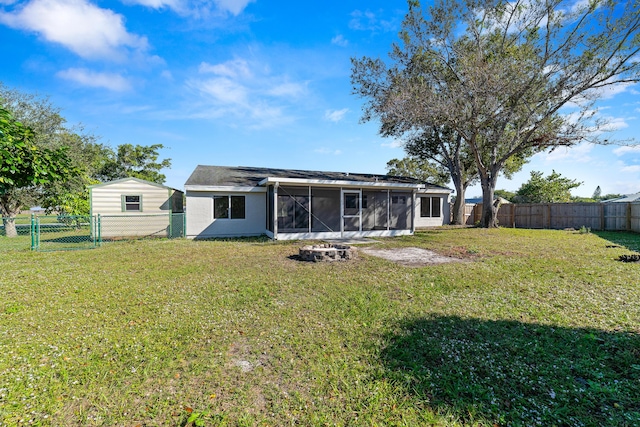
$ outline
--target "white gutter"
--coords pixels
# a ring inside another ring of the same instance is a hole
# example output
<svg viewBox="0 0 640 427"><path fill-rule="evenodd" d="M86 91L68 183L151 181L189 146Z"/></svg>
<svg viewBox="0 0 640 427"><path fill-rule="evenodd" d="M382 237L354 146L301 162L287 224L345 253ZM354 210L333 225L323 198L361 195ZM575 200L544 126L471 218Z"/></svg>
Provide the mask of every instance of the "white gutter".
<svg viewBox="0 0 640 427"><path fill-rule="evenodd" d="M268 184L272 184L279 183L280 185L287 184L327 186L332 186L352 188L357 188L366 187L386 189L388 188L409 189L424 189L426 185L422 184L392 183L386 182L351 181L341 180L304 179L298 178L287 178L267 177L259 182L258 185L262 186Z"/></svg>

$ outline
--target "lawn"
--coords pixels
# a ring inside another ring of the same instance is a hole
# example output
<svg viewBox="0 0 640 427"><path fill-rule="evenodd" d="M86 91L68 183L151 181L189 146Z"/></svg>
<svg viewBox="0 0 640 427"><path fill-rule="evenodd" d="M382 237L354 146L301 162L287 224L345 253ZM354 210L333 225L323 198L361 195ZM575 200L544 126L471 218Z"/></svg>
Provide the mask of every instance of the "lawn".
<svg viewBox="0 0 640 427"><path fill-rule="evenodd" d="M640 250L640 235L625 233L587 233L531 230L437 229L409 237L381 240L377 248L418 247L463 258L466 262L414 268L362 254L354 262L306 263L294 259L300 243L256 240L222 241L150 240L113 243L94 250L38 253L25 250L4 250L0 263L0 425L120 426L325 426L431 425L436 426L638 426L640 417L640 264L617 262L618 256Z"/></svg>

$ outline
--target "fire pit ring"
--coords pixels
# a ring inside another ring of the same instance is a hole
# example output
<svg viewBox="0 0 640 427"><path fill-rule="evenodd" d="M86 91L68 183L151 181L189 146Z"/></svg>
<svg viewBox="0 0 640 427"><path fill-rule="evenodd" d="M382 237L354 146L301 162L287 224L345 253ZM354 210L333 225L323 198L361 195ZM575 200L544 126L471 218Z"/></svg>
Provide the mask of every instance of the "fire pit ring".
<svg viewBox="0 0 640 427"><path fill-rule="evenodd" d="M304 261L323 262L340 261L349 260L355 258L355 253L356 249L348 245L332 244L321 244L317 245L309 245L299 248L299 258Z"/></svg>

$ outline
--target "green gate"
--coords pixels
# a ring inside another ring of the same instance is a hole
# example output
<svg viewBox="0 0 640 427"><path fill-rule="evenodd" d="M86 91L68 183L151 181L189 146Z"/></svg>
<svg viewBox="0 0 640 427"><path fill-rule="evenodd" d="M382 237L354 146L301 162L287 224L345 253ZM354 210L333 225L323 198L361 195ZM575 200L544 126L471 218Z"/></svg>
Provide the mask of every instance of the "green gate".
<svg viewBox="0 0 640 427"><path fill-rule="evenodd" d="M99 241L99 217L95 217L79 215L59 215L57 216L32 216L31 223L31 249L38 251L70 250L95 248Z"/></svg>

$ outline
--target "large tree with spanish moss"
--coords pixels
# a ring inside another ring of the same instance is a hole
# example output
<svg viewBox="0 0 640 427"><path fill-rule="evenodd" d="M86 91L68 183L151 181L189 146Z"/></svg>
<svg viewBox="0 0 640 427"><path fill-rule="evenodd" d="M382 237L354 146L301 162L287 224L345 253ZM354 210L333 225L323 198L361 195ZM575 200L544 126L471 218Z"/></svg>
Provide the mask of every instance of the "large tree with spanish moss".
<svg viewBox="0 0 640 427"><path fill-rule="evenodd" d="M536 153L564 146L570 147L584 141L608 143L601 135L606 123L599 118L595 104L605 89L640 81L640 1L621 2L598 0L583 1L545 0L504 1L496 0L436 0L432 7L423 8L418 1L409 0L409 9L400 32L400 41L391 46L390 61L365 57L353 59L352 79L355 93L366 99L363 120L381 119L383 130L400 123L404 132L413 133L435 126L444 126L459 136L474 160L483 192L483 212L481 224L486 227L497 227L497 207L493 202L497 179L514 160L521 162Z"/></svg>

